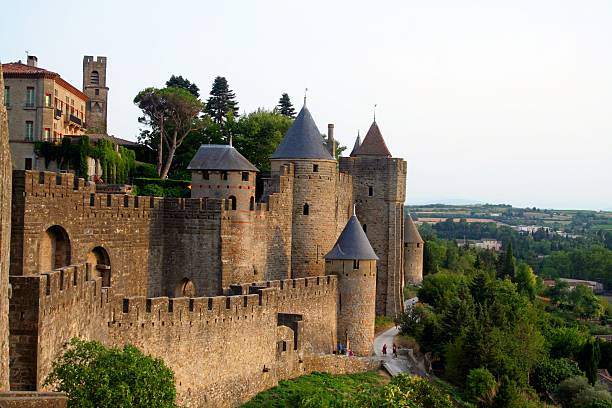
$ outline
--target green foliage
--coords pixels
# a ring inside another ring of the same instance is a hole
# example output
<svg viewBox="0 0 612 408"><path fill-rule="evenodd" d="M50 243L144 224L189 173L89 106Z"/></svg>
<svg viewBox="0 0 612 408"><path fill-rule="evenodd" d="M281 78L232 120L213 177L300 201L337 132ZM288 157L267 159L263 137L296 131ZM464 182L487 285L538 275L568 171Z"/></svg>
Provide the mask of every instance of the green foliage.
<svg viewBox="0 0 612 408"><path fill-rule="evenodd" d="M206 103L205 111L212 119L215 123L220 124L228 120L228 115L233 115L233 117L238 117L238 104L235 99L235 95L233 91L229 89L228 83L225 77L217 76L213 83L209 98Z"/></svg>
<svg viewBox="0 0 612 408"><path fill-rule="evenodd" d="M478 404L478 405L487 407L492 405L497 393L498 384L491 372L485 368L471 369L468 375L466 383L466 394L470 401Z"/></svg>
<svg viewBox="0 0 612 408"><path fill-rule="evenodd" d="M600 384L593 386L590 385L585 377L578 376L569 378L560 383L557 390L557 397L564 408L608 408L612 407L612 397L605 387Z"/></svg>
<svg viewBox="0 0 612 408"><path fill-rule="evenodd" d="M187 180L178 180L166 179L164 180L156 178L134 178L133 183L134 187L137 189L137 195L148 196L189 198L190 194L190 188L191 182Z"/></svg>
<svg viewBox="0 0 612 408"><path fill-rule="evenodd" d="M544 333L547 347L551 358L575 358L586 342L588 337L587 333L578 327L570 327L563 326L547 328Z"/></svg>
<svg viewBox="0 0 612 408"><path fill-rule="evenodd" d="M279 114L286 116L292 119L295 118L296 112L287 93L283 93L279 100L276 108Z"/></svg>
<svg viewBox="0 0 612 408"><path fill-rule="evenodd" d="M71 138L65 137L60 145L44 141L39 141L35 142L35 151L38 156L44 157L46 166L52 161L56 162L59 169L68 170L74 170L77 176L87 179L89 177L87 161L88 157L98 159L102 169L102 178L106 183L113 184L118 184L127 183L132 172L135 166L135 152L122 146L117 146L109 140L105 139L99 139L95 147L91 145L87 136L81 136L76 144L72 143Z"/></svg>
<svg viewBox="0 0 612 408"><path fill-rule="evenodd" d="M598 342L593 339L589 339L584 345L577 356L577 361L580 368L585 373L587 378L591 384L595 384L598 378L598 372L599 362L601 358L601 355Z"/></svg>
<svg viewBox="0 0 612 408"><path fill-rule="evenodd" d="M517 268L516 273L515 281L517 284L518 289L520 293L526 296L533 301L537 295L537 291L538 287L537 278L531 267L525 263L520 263Z"/></svg>
<svg viewBox="0 0 612 408"><path fill-rule="evenodd" d="M187 79L179 75L179 76L172 75L168 81L166 82L166 86L169 87L181 88L186 90L190 92L194 97L199 98L199 89L196 84L191 82Z"/></svg>
<svg viewBox="0 0 612 408"><path fill-rule="evenodd" d="M571 377L579 376L583 374L574 361L566 358L553 359L545 358L537 364L534 368L529 381L538 392L554 392L559 384L563 381Z"/></svg>
<svg viewBox="0 0 612 408"><path fill-rule="evenodd" d="M123 349L107 348L97 342L88 342L77 339L71 339L66 352L53 363L52 371L44 383L48 386L54 386L57 391L66 392L69 400L69 407L98 408L113 407L133 408L142 407L173 407L176 394L173 373L161 360L145 355L134 346L126 345Z"/></svg>
<svg viewBox="0 0 612 408"><path fill-rule="evenodd" d="M292 124L291 118L278 113L267 111L259 108L258 110L241 117L235 125L235 131L234 146L254 165L261 171L270 171L270 157L280 143L284 135Z"/></svg>

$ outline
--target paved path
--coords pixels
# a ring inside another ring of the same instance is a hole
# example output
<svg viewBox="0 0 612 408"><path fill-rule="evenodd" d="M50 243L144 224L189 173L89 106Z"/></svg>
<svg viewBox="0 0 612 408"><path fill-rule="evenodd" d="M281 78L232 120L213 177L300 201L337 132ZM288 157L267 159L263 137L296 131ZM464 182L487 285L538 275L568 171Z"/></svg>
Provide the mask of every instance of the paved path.
<svg viewBox="0 0 612 408"><path fill-rule="evenodd" d="M385 368L392 376L394 376L402 372L410 371L410 367L408 359L404 356L393 357L392 350L392 346L394 341L394 337L400 332L397 328L393 327L379 334L374 341L374 348L376 356L382 361ZM387 346L387 355L383 356L382 349L385 343Z"/></svg>

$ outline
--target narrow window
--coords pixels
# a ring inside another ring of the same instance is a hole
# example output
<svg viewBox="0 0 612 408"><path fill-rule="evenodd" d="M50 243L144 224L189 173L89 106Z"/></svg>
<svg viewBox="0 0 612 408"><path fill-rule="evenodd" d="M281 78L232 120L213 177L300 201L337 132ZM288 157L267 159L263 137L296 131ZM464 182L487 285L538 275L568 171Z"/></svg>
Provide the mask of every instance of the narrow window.
<svg viewBox="0 0 612 408"><path fill-rule="evenodd" d="M252 212L255 208L255 199L252 195L250 198L249 210L250 209Z"/></svg>
<svg viewBox="0 0 612 408"><path fill-rule="evenodd" d="M313 164L313 172L318 172L319 170L319 165L317 164Z"/></svg>
<svg viewBox="0 0 612 408"><path fill-rule="evenodd" d="M43 132L43 140L46 141L50 141L51 137L51 129L49 128L45 128Z"/></svg>
<svg viewBox="0 0 612 408"><path fill-rule="evenodd" d="M91 72L91 84L96 85L100 84L99 83L99 75L98 71L95 70Z"/></svg>
<svg viewBox="0 0 612 408"><path fill-rule="evenodd" d="M359 269L360 265L359 267L359 260L353 260L353 269Z"/></svg>
<svg viewBox="0 0 612 408"><path fill-rule="evenodd" d="M5 85L4 92L4 105L7 107L11 106L10 105L10 87L6 86Z"/></svg>
<svg viewBox="0 0 612 408"><path fill-rule="evenodd" d="M34 107L34 87L27 87L26 94L26 107L30 107L28 108Z"/></svg>
<svg viewBox="0 0 612 408"><path fill-rule="evenodd" d="M237 201L235 196L231 196L229 197L231 208L231 210L236 210L236 205L237 205L236 201Z"/></svg>
<svg viewBox="0 0 612 408"><path fill-rule="evenodd" d="M222 171L221 174L221 179L224 180L228 180L228 175L227 171Z"/></svg>
<svg viewBox="0 0 612 408"><path fill-rule="evenodd" d="M95 89L95 95L98 96L99 94L99 89Z"/></svg>
<svg viewBox="0 0 612 408"><path fill-rule="evenodd" d="M373 196L373 188L371 185L368 189L368 194L369 196Z"/></svg>
<svg viewBox="0 0 612 408"><path fill-rule="evenodd" d="M417 248L420 248L420 243L417 243Z"/></svg>
<svg viewBox="0 0 612 408"><path fill-rule="evenodd" d="M363 229L364 233L367 233L367 225L365 224L363 224Z"/></svg>
<svg viewBox="0 0 612 408"><path fill-rule="evenodd" d="M32 158L25 158L25 170L32 170L33 165L33 161Z"/></svg>
<svg viewBox="0 0 612 408"><path fill-rule="evenodd" d="M202 178L205 180L209 180L210 176L209 171L205 171L207 170L203 171L202 172Z"/></svg>
<svg viewBox="0 0 612 408"><path fill-rule="evenodd" d="M309 215L309 206L306 202L303 207L303 215Z"/></svg>
<svg viewBox="0 0 612 408"><path fill-rule="evenodd" d="M52 99L51 95L52 94L48 93L46 94L45 95L45 107L51 107Z"/></svg>
<svg viewBox="0 0 612 408"><path fill-rule="evenodd" d="M249 181L249 172L242 172L242 181Z"/></svg>
<svg viewBox="0 0 612 408"><path fill-rule="evenodd" d="M33 121L26 121L25 132L25 140L30 141L34 140L33 139Z"/></svg>

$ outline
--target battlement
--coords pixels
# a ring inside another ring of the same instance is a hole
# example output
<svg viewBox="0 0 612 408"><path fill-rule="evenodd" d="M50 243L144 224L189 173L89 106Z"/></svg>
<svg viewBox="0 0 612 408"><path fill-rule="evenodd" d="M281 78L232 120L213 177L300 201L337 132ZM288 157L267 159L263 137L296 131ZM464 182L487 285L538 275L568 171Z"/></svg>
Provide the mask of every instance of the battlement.
<svg viewBox="0 0 612 408"><path fill-rule="evenodd" d="M351 175L347 173L338 171L340 172L338 172L337 180L339 184L344 185L352 185L353 180Z"/></svg>
<svg viewBox="0 0 612 408"><path fill-rule="evenodd" d="M42 196L62 194L66 195L74 192L93 193L95 190L95 185L88 183L83 178L75 178L73 173L42 172L27 170L13 170L13 187L14 191L38 196Z"/></svg>

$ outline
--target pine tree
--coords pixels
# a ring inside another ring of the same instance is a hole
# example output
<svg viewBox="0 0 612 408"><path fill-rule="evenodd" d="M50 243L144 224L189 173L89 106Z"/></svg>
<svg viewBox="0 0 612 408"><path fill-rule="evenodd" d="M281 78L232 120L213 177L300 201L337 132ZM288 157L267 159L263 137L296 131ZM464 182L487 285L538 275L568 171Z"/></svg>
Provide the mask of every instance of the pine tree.
<svg viewBox="0 0 612 408"><path fill-rule="evenodd" d="M277 110L280 114L291 118L295 118L296 113L289 96L287 93L283 93L279 101L277 106Z"/></svg>
<svg viewBox="0 0 612 408"><path fill-rule="evenodd" d="M504 277L508 277L513 280L515 276L515 260L513 254L512 243L513 242L509 241L506 253L504 260L504 266L503 271Z"/></svg>
<svg viewBox="0 0 612 408"><path fill-rule="evenodd" d="M199 88L196 84L189 81L188 79L184 78L180 75L178 76L172 75L166 83L166 87L173 87L186 89L188 91L197 98L199 98Z"/></svg>
<svg viewBox="0 0 612 408"><path fill-rule="evenodd" d="M233 91L229 89L228 83L225 77L217 76L213 83L209 98L206 103L205 111L212 119L215 123L220 124L227 120L228 115L231 114L234 118L238 116L238 104L235 99L235 95Z"/></svg>

